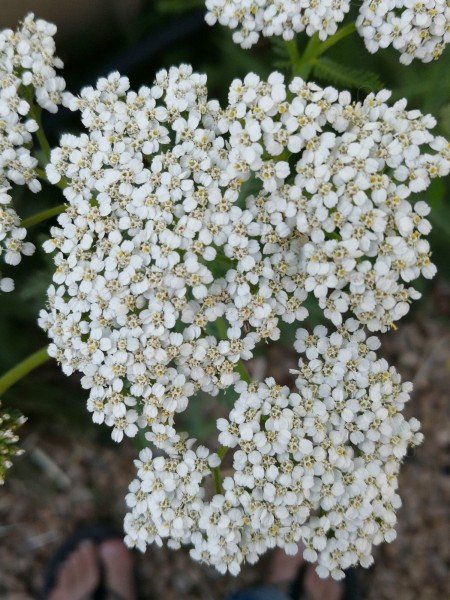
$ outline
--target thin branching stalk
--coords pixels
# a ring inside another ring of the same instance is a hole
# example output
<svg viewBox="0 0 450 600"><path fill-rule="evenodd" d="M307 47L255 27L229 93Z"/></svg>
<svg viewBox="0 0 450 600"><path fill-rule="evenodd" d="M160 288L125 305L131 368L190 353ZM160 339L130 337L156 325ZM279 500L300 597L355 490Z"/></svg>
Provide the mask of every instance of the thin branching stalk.
<svg viewBox="0 0 450 600"><path fill-rule="evenodd" d="M50 359L47 349L49 347L45 346L28 357L13 367L2 376L0 378L0 397L11 387L27 375Z"/></svg>
<svg viewBox="0 0 450 600"><path fill-rule="evenodd" d="M56 206L46 209L27 218L22 220L21 226L25 228L29 228L34 226L55 216L60 214L66 210L67 206L66 204L61 204Z"/></svg>

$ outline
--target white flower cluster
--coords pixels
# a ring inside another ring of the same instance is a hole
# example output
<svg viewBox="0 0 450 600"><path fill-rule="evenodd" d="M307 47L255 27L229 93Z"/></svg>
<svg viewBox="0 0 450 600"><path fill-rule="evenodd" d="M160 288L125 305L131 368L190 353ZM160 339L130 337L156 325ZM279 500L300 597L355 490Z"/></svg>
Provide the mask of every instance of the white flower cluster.
<svg viewBox="0 0 450 600"><path fill-rule="evenodd" d="M354 564L370 565L372 545L394 537L397 471L408 445L420 442L417 421L406 422L401 413L411 387L373 353L378 344L358 327L384 331L406 313L417 292L404 285L421 275L432 277L435 270L429 259L427 204L409 201L429 186L431 179L450 172L449 144L429 132L435 120L407 109L405 100L388 106L388 91L352 103L349 93L294 79L288 87L279 73L272 73L266 82L252 74L231 84L227 108L207 99L206 77L185 66L158 73L154 86L130 92L128 80L115 72L77 97L66 93L63 103L80 113L88 133L64 136L52 152L46 175L53 184L64 178L67 206L44 249L55 252L56 270L40 322L51 338L49 353L61 363L65 373L80 372L94 421L110 425L116 442L141 430L159 453L143 452L127 501L132 510L126 519L127 543L140 547L167 539L172 548L191 543L193 557L235 574L244 560L254 561L268 548L280 546L293 553L300 538L306 545L306 558L318 561L320 574L341 577L343 569ZM339 330L330 336L320 327L310 336L300 329L296 349L306 353L307 362L300 361L295 394L268 379L265 384L247 384L239 379L237 362L249 359L259 341L278 338L280 322L294 323L306 319L305 299L312 291L325 315ZM217 456L176 431L176 419L198 391L213 395L233 385L239 397L227 420L219 420L221 451ZM226 448L233 449L233 474L220 483L220 458ZM206 493L214 478L217 493L210 500Z"/></svg>
<svg viewBox="0 0 450 600"><path fill-rule="evenodd" d="M169 546L192 545L193 558L214 566L220 571L237 574L243 561L255 562L265 550L278 546L295 555L300 539L305 545L304 559L318 563L317 570L321 576L343 577L343 570L357 564L367 567L372 563L372 546L395 538L396 509L402 504L396 492L398 467L409 446L421 443L418 420L405 421L402 411L412 386L402 382L395 369L376 357L377 338L367 338L356 322L350 322L329 336L325 327L318 326L311 335L301 328L297 333L296 348L307 356L300 360L295 393L269 379L262 384L239 382L236 387L239 397L227 420L218 419L219 439L224 448L233 448L233 475L224 478L222 491L205 501L204 481L212 477L210 471L221 461L202 447L192 450L193 440L178 439L157 445L165 449L167 456L152 457L150 449L143 450L136 464L139 478L131 482L127 503L131 510L125 518L126 544L144 550L147 544L168 539Z"/></svg>
<svg viewBox="0 0 450 600"><path fill-rule="evenodd" d="M285 0L279 0L275 2L271 0L206 0L207 15L206 20L209 25L213 25L217 22L234 30L233 40L244 48L248 48L255 44L261 35L266 37L281 36L286 40L291 40L296 33L305 31L309 37L317 33L322 41L336 32L338 23L342 21L350 8L350 0Z"/></svg>
<svg viewBox="0 0 450 600"><path fill-rule="evenodd" d="M32 134L38 130L38 124L31 112L34 101L42 108L54 113L61 101L61 92L64 87L64 80L56 75L55 69L63 66L61 61L55 57L54 35L56 31L55 26L42 20L35 20L31 13L16 31L7 29L0 32L0 253L7 264L16 265L21 261L21 255L31 255L34 250L33 244L24 241L26 230L20 227L20 220L13 207L10 192L11 184L26 185L33 193L42 189L35 172L37 161L30 153ZM0 291L10 291L14 288L11 278L2 278L0 273Z"/></svg>
<svg viewBox="0 0 450 600"><path fill-rule="evenodd" d="M213 25L217 22L234 30L233 40L244 48L248 48L258 42L260 35L267 37L281 36L286 40L292 39L296 33L306 31L307 36L313 36L316 32L322 41L336 32L338 23L342 21L350 9L350 0L252 0L206 0L206 20L209 25ZM363 38L369 51L373 52L391 45L401 53L401 62L408 65L415 57L426 63L439 58L450 40L450 5L448 0L363 0L356 23L358 31Z"/></svg>
<svg viewBox="0 0 450 600"><path fill-rule="evenodd" d="M391 94L386 91L368 95L363 102L352 102L349 93L320 87L296 77L286 89L282 74L273 73L266 82L251 74L231 84L228 109L219 120L220 131L229 133L231 173L243 179L255 176L262 186L259 197L247 199L259 211L260 219L273 224L281 238L295 234L303 236L305 243L298 258L304 271L306 291L314 293L327 318L340 326L343 314L349 311L372 331L385 330L408 311L410 301L420 296L414 289L405 285L420 276L433 277L435 268L430 261L430 247L424 236L431 230L426 217L430 208L422 201L410 204L415 194L425 191L433 178L446 176L450 170L450 145L444 138L433 136L430 130L436 123L431 116L407 110L406 99L389 106L386 102Z"/></svg>
<svg viewBox="0 0 450 600"><path fill-rule="evenodd" d="M18 447L19 438L17 434L18 428L22 426L26 419L23 415L21 415L16 411L10 411L4 408L0 401L0 485L3 485L6 472L12 465L12 460L16 457L22 454L23 450Z"/></svg>
<svg viewBox="0 0 450 600"><path fill-rule="evenodd" d="M416 57L425 63L439 58L450 41L450 3L446 0L365 0L361 7L359 16L356 23L358 31L365 41L367 49L374 54L378 49L392 46L401 53L400 61L408 66Z"/></svg>
<svg viewBox="0 0 450 600"><path fill-rule="evenodd" d="M114 426L113 437L119 441L124 433L134 435L139 427L172 427L174 414L183 411L198 389L214 395L236 381L235 364L241 359L248 359L257 341L279 337L278 318L291 322L305 318L308 312L301 306L306 295L299 260L301 241L296 233L277 232L277 226L261 215L254 200L244 209L237 205L242 182L229 163L229 150L223 137L217 134L218 102L207 102L206 76L194 74L189 66L159 72L153 88L141 88L138 93L128 91L129 81L114 74L98 82L97 89L83 89L80 99L67 94L65 101L70 108L82 110L82 119L89 132L80 136L64 135L59 148L53 150L47 172L49 180L57 183L64 176L68 183L64 193L71 207L58 219L61 227L52 229L53 239L44 245L48 251L58 248L53 286L49 290L50 312L42 312L41 323L53 340L49 352L61 362L66 373L83 372L82 386L90 390L89 408L94 414L94 420ZM224 324L226 339L220 341L211 327L216 322ZM223 277L215 277L209 265L222 264Z"/></svg>

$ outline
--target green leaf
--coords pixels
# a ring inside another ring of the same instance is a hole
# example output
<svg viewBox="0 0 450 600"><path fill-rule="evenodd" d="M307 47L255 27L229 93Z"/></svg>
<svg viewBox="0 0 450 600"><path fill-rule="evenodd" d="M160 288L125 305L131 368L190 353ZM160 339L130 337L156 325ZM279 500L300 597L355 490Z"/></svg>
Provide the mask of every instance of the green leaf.
<svg viewBox="0 0 450 600"><path fill-rule="evenodd" d="M289 60L289 54L287 45L285 41L281 38L274 36L270 38L270 40L273 51L276 55L281 56L288 60Z"/></svg>
<svg viewBox="0 0 450 600"><path fill-rule="evenodd" d="M360 69L341 64L327 58L320 58L315 63L313 69L313 73L315 77L326 82L336 85L340 87L362 89L366 91L378 91L384 87L377 74L364 69Z"/></svg>
<svg viewBox="0 0 450 600"><path fill-rule="evenodd" d="M347 37L352 34L356 31L356 25L352 22L345 25L336 31L337 32L326 40L320 43L316 53L316 57L320 56L327 51L336 44Z"/></svg>
<svg viewBox="0 0 450 600"><path fill-rule="evenodd" d="M441 109L440 114L439 124L442 131L447 138L450 138L450 103L446 105Z"/></svg>
<svg viewBox="0 0 450 600"><path fill-rule="evenodd" d="M288 49L286 42L282 39L275 36L269 39L271 42L273 53L277 57L273 61L273 66L280 69L285 70L289 69L291 65L290 55Z"/></svg>
<svg viewBox="0 0 450 600"><path fill-rule="evenodd" d="M444 179L435 179L430 186L427 192L428 203L429 203L432 209L429 218L433 225L444 233L447 238L450 237L450 225L449 216L450 208L447 196L448 191L444 181Z"/></svg>

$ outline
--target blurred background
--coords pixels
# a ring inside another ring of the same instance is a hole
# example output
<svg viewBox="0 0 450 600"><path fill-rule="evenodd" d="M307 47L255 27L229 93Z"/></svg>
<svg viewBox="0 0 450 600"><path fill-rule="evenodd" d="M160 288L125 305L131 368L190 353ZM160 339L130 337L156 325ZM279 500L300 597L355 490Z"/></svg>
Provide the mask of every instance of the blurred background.
<svg viewBox="0 0 450 600"><path fill-rule="evenodd" d="M38 598L44 566L63 539L82 523L109 522L120 531L124 510L124 494L133 474L134 447L128 442L119 447L110 441L109 431L93 424L85 409L85 395L76 377L65 378L51 361L10 390L3 401L29 417L20 433L25 454L17 460L0 492L0 597L14 600ZM399 482L404 505L399 514L398 540L377 550L375 566L360 575L364 598L372 600L440 600L449 597L447 573L450 551L448 539L448 507L450 498L448 412L445 405L450 383L450 191L449 180L435 181L424 198L431 204L433 258L440 273L432 282L417 282L423 297L399 325L398 333L383 335L383 353L416 388L407 412L421 419L426 441L407 459ZM133 87L150 83L158 69L185 62L208 75L210 97L224 99L231 80L252 71L264 76L276 68L286 68L284 52L278 43L264 39L250 51L233 44L230 29L205 25L202 0L78 0L72 3L55 0L1 0L0 28L13 27L29 11L58 24L57 51L64 61L67 86L73 92L115 69L129 76ZM450 139L450 50L437 62L426 65L416 62L408 68L399 64L397 52L386 50L370 56L356 33L332 48L328 55L330 69L313 74L318 82L352 90L355 98L362 98L371 89L390 88L395 99L407 96L410 106L437 117L437 131ZM0 295L0 374L47 342L35 323L38 313L45 303L45 291L51 280L53 262L41 250L14 268L15 293ZM189 560L187 553L152 548L138 561L142 599L220 600L224 593L259 579L264 564L246 568L238 579L224 577ZM283 383L289 383L288 371L295 363L287 331L282 340L249 364L250 371L257 377L273 376ZM15 199L19 214L24 217L61 201L60 191L47 187L37 196L19 188ZM79 131L72 115L63 109L56 115L45 115L44 125L53 146L63 131ZM210 433L204 413L187 414L189 430L206 438ZM48 238L49 222L33 229L31 235L37 246ZM321 317L312 309L311 326ZM308 40L299 35L300 47Z"/></svg>

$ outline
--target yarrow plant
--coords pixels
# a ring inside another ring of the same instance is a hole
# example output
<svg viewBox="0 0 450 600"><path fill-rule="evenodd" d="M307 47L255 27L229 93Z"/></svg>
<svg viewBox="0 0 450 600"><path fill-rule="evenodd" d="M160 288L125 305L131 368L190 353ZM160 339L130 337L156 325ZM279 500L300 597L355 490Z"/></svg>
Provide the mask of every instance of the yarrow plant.
<svg viewBox="0 0 450 600"><path fill-rule="evenodd" d="M303 543L305 559L316 563L319 576L340 579L351 565L370 566L374 546L395 539L398 473L408 449L422 442L419 422L402 414L413 388L377 353L380 343L371 333L391 330L420 294L411 284L421 276L431 279L437 270L431 261L429 210L424 194L433 180L450 173L450 145L443 137L434 134L435 118L408 108L406 99L391 102L391 92L383 90L356 101L350 92L307 82L306 63L292 51L294 77L274 71L265 80L253 72L231 82L225 105L208 97L207 77L186 64L158 72L152 86L132 91L128 78L114 72L76 95L64 91L64 81L55 75L53 27L29 16L22 28L33 40L19 42L19 34L3 33L2 55L11 57L11 73L15 73L10 129L39 107L54 111L59 103L79 114L84 132L64 135L51 153L38 120L24 121L25 136L10 143L25 154L29 174L18 178L5 166L7 180L39 189L38 177L63 189L65 204L50 213L61 213L43 250L54 254L55 273L38 321L52 342L0 379L0 393L51 355L68 375L79 373L93 422L109 426L116 443L128 437L138 441L137 476L126 495L125 542L143 551L151 543L190 547L191 557L233 574L271 548L279 547L294 555ZM316 36L315 57L327 50L316 38L343 37L336 28L349 8L349 3L245 2L245 10L235 11L237 2L208 1L209 20L242 27L236 40L249 47L262 34L284 36L292 46L294 31ZM298 358L291 388L279 385L273 378L253 382L244 364L269 342L280 340L283 323L295 327ZM217 419L217 443L209 445L187 432L183 414L209 397L232 398L229 414ZM303 328L311 301L316 303L329 327ZM48 211L27 221L37 223L50 216ZM33 133L42 149L33 153ZM20 227L15 213L10 226ZM415 54L409 41L404 52Z"/></svg>
<svg viewBox="0 0 450 600"><path fill-rule="evenodd" d="M233 449L233 475L225 477L220 492L205 502L204 483L211 477L210 467L219 464L219 457L201 446L195 447L195 440L177 436L163 443L166 456L154 457L149 449L142 451L136 464L138 477L131 485L126 500L132 511L125 518L126 543L144 550L148 543L161 543L165 537L172 549L184 544L192 545L191 557L215 566L219 571L237 574L243 561L253 562L269 548L280 547L290 554L296 554L301 539L305 547L304 558L318 564L317 571L322 577L343 578L343 570L357 563L367 567L372 563L372 545L395 539L395 509L401 505L396 491L399 466L409 446L419 444L422 438L417 419L406 421L401 413L412 385L403 384L395 369L376 357L377 338L367 338L356 322L349 322L329 336L325 327L318 326L311 335L304 329L298 330L296 348L306 356L300 360L294 393L270 379L260 384L241 381L235 387L238 397L228 419L218 419L219 440L223 449Z"/></svg>
<svg viewBox="0 0 450 600"><path fill-rule="evenodd" d="M65 86L64 79L56 75L56 69L62 68L63 64L55 55L55 43L53 37L56 31L55 26L42 20L36 20L31 13L16 31L8 29L0 32L0 256L8 265L17 265L21 260L21 255L31 255L34 251L34 244L24 241L26 229L20 226L20 219L12 206L10 191L13 184L27 186L34 194L42 189L36 171L39 162L31 153L32 134L39 135L41 109L55 113L61 101L61 93ZM11 278L2 276L0 271L0 290L4 292L12 290L14 286Z"/></svg>
<svg viewBox="0 0 450 600"><path fill-rule="evenodd" d="M233 40L244 48L249 48L256 43L261 35L265 37L279 36L291 41L296 33L305 31L308 36L318 35L321 41L336 33L338 25L349 11L351 4L350 0L280 0L276 2L272 0L206 0L207 15L206 20L209 25L213 25L217 22L234 30ZM405 64L410 64L414 57L426 62L439 58L450 40L450 6L447 0L365 0L359 5L359 15L356 22L356 26L369 51L373 52L391 45L401 53L400 61Z"/></svg>
<svg viewBox="0 0 450 600"><path fill-rule="evenodd" d="M3 408L0 401L0 486L4 483L6 472L12 465L13 459L23 453L23 450L18 447L19 438L16 431L21 427L26 420L24 416L15 411L9 411Z"/></svg>
<svg viewBox="0 0 450 600"><path fill-rule="evenodd" d="M260 34L266 37L281 36L286 40L292 40L296 34L305 31L309 37L317 33L322 41L336 32L338 25L350 9L350 0L324 0L320 2L305 0L283 0L276 2L272 0L206 0L207 15L206 20L209 25L213 25L217 22L232 29L237 29L233 34L233 40L244 48L248 48L252 46L259 40Z"/></svg>
<svg viewBox="0 0 450 600"><path fill-rule="evenodd" d="M403 64L409 65L416 58L424 62L429 62L439 58L450 41L450 5L448 0L427 0L423 2L418 2L411 0L366 0L362 4L357 22L358 31L364 39L368 50L373 53L380 48L385 48L391 45L401 53L400 60Z"/></svg>

